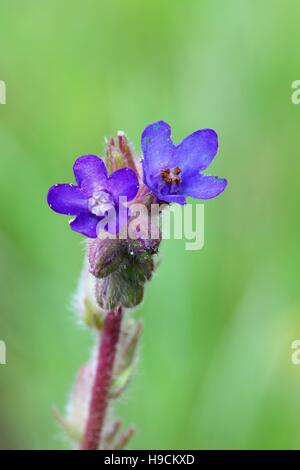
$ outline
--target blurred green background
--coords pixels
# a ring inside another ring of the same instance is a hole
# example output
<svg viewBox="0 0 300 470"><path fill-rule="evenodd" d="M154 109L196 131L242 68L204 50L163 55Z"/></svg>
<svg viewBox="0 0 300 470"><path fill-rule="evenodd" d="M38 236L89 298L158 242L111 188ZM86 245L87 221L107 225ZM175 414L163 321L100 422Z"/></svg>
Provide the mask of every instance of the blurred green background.
<svg viewBox="0 0 300 470"><path fill-rule="evenodd" d="M0 448L58 449L68 447L50 412L53 402L63 411L78 367L88 358L91 342L89 333L79 328L72 312L71 301L83 259L82 238L68 229L67 218L51 212L46 203L46 190L54 183L72 181L72 160L85 153L103 154L104 138L124 128L138 151L141 132L146 125L161 118L172 124L175 143L196 129L212 127L219 133L220 149L210 173L229 178L229 185L223 196L205 203L205 247L198 253L184 250L184 241L163 241L160 266L146 292L145 301L135 314L144 317L145 327L138 370L129 391L117 407L126 423L135 423L138 431L128 448L202 449L221 448L300 448L300 368L291 363L291 341L300 338L300 304L299 139L300 107L291 103L291 82L300 78L299 43L300 2L289 0L170 0L88 0L74 1L0 0L0 78L7 84L7 105L0 105L0 338L7 343L7 365L0 365Z"/></svg>

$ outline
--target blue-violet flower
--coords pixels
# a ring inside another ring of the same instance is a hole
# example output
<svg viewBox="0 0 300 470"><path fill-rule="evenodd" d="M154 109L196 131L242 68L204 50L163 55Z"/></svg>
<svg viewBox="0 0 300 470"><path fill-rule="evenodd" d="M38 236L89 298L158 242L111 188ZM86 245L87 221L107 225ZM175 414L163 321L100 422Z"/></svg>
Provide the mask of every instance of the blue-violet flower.
<svg viewBox="0 0 300 470"><path fill-rule="evenodd" d="M160 201L173 202L181 204L185 204L185 197L189 196L202 199L208 199L213 198L223 192L227 184L227 180L213 176L203 175L201 172L209 166L217 152L218 146L218 140L216 132L211 129L198 130L187 137L178 145L173 144L171 136L171 128L165 121L159 121L146 127L142 135L141 142L143 154L142 160L144 176L144 182Z"/></svg>
<svg viewBox="0 0 300 470"><path fill-rule="evenodd" d="M48 203L51 209L59 213L77 217L70 222L71 229L84 235L90 238L97 238L97 224L112 211L117 218L119 213L119 198L123 197L130 201L136 196L139 188L139 182L136 174L131 168L121 168L109 175L108 176L106 167L102 159L94 155L84 155L76 160L73 167L74 174L77 182L77 186L72 184L57 184L51 187L48 193ZM117 232L118 228L118 221L115 225Z"/></svg>

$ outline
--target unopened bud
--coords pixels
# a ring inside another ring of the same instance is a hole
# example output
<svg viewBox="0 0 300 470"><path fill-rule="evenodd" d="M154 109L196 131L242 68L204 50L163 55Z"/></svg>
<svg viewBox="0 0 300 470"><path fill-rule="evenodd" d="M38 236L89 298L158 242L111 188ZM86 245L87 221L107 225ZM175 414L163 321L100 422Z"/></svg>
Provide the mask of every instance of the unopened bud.
<svg viewBox="0 0 300 470"><path fill-rule="evenodd" d="M119 277L118 273L113 273L102 279L96 279L96 299L100 307L104 310L111 310L117 307L120 303L121 294L119 288Z"/></svg>
<svg viewBox="0 0 300 470"><path fill-rule="evenodd" d="M109 174L124 166L122 161L121 156L116 147L114 139L111 137L107 142L106 153L105 160L108 171Z"/></svg>
<svg viewBox="0 0 300 470"><path fill-rule="evenodd" d="M131 169L137 173L137 164L135 160L134 153L132 149L128 140L123 131L119 131L117 138L117 144L114 138L109 138L107 142L106 151L106 165L110 174L118 169L126 167Z"/></svg>
<svg viewBox="0 0 300 470"><path fill-rule="evenodd" d="M149 238L139 238L135 240L129 240L128 245L129 254L130 253L132 253L136 255L144 254L145 252L150 255L152 255L158 253L160 242L160 240L153 240Z"/></svg>
<svg viewBox="0 0 300 470"><path fill-rule="evenodd" d="M89 251L89 255L90 271L94 276L98 278L102 278L106 277L113 272L120 266L125 255L124 247L121 241L117 239L109 239L111 238L101 239L97 238L90 244Z"/></svg>
<svg viewBox="0 0 300 470"><path fill-rule="evenodd" d="M99 305L102 309L107 310L115 309L119 304L126 308L132 308L141 303L143 296L143 285L138 285L131 282L122 274L118 272L110 275L103 279L97 279L96 284L96 297Z"/></svg>
<svg viewBox="0 0 300 470"><path fill-rule="evenodd" d="M133 308L142 302L144 290L144 285L146 281L150 280L154 269L154 263L152 257L146 253L141 256L127 255L124 262L120 268L104 278L96 280L96 298L99 305L102 309L107 310L113 309L120 305L126 308Z"/></svg>
<svg viewBox="0 0 300 470"><path fill-rule="evenodd" d="M124 132L119 130L118 135L118 139L119 149L122 156L124 162L126 166L130 168L134 171L137 172L136 163L135 165L134 155L129 142Z"/></svg>

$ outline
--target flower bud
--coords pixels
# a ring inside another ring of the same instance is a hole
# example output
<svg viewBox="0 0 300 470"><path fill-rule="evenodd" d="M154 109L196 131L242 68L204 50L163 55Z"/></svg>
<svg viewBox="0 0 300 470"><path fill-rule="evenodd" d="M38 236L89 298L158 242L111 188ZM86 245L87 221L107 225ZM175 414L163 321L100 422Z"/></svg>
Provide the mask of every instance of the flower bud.
<svg viewBox="0 0 300 470"><path fill-rule="evenodd" d="M120 266L125 255L124 247L122 242L120 240L107 238L105 239L101 239L97 238L90 244L89 251L89 255L90 271L95 277L99 278L103 278L107 276L116 270Z"/></svg>
<svg viewBox="0 0 300 470"><path fill-rule="evenodd" d="M133 171L137 172L136 166L134 158L134 155L129 142L124 132L119 130L118 135L118 141L119 149L126 167L130 167Z"/></svg>
<svg viewBox="0 0 300 470"><path fill-rule="evenodd" d="M150 280L154 267L153 257L145 253L143 255L138 257L133 254L131 255L127 255L126 260L120 268L104 278L96 280L96 298L99 305L102 309L107 310L113 309L120 305L126 308L133 308L142 302L144 290L144 285L146 281Z"/></svg>
<svg viewBox="0 0 300 470"><path fill-rule="evenodd" d="M139 238L135 240L130 240L129 239L128 246L129 253L133 253L135 255L141 255L145 253L152 255L157 253L159 248L160 242L160 240L155 240L143 238Z"/></svg>
<svg viewBox="0 0 300 470"><path fill-rule="evenodd" d="M118 273L113 273L102 279L96 279L96 299L100 307L104 310L111 310L117 307L120 303L120 299L121 295L119 289Z"/></svg>
<svg viewBox="0 0 300 470"><path fill-rule="evenodd" d="M143 296L143 285L138 285L134 284L122 273L118 272L110 275L103 279L96 280L96 297L100 307L105 310L115 309L119 304L126 308L131 308L141 303Z"/></svg>
<svg viewBox="0 0 300 470"><path fill-rule="evenodd" d="M107 142L106 151L106 164L110 174L118 169L126 167L131 169L137 173L137 165L135 160L134 153L126 136L123 131L119 131L117 138L117 144L114 138L109 138Z"/></svg>

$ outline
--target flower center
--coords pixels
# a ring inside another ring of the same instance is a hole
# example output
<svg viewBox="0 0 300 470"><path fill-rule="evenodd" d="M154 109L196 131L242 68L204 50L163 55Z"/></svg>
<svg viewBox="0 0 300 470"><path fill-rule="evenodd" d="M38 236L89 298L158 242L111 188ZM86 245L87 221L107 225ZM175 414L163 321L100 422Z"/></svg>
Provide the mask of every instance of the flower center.
<svg viewBox="0 0 300 470"><path fill-rule="evenodd" d="M176 167L172 169L168 168L161 170L160 175L161 177L166 183L171 185L174 184L178 186L180 184L181 180L180 173L181 175L181 170L177 165Z"/></svg>
<svg viewBox="0 0 300 470"><path fill-rule="evenodd" d="M102 216L108 211L113 208L114 208L114 205L113 200L111 196L108 192L101 190L93 193L92 198L91 196L88 200L88 205L89 211L93 214L97 216Z"/></svg>

